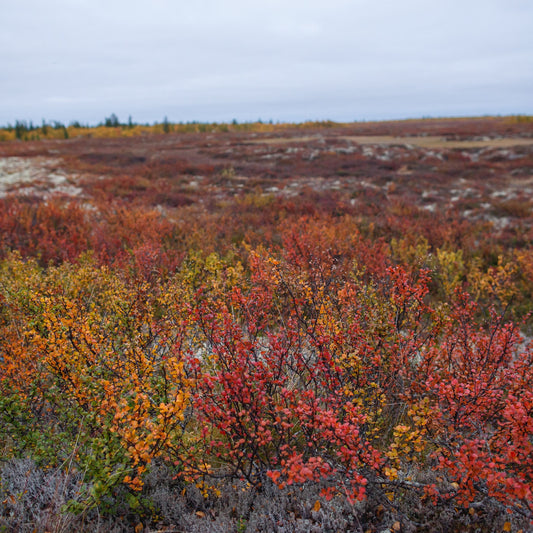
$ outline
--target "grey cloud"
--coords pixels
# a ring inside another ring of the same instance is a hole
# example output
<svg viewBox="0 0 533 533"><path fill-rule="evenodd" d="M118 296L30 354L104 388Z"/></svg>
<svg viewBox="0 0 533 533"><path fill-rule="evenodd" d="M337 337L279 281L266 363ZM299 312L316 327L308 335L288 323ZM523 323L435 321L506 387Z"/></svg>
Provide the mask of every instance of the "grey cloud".
<svg viewBox="0 0 533 533"><path fill-rule="evenodd" d="M432 5L420 0L331 0L327 3L315 0L245 0L198 0L192 3L181 0L51 0L4 3L0 15L0 124L20 118L98 121L112 111L152 121L167 115L173 120L203 120L272 118L286 120L328 117L340 120L446 114L533 113L533 103L530 96L533 83L533 41L530 30L533 19L533 3L517 0L450 0Z"/></svg>

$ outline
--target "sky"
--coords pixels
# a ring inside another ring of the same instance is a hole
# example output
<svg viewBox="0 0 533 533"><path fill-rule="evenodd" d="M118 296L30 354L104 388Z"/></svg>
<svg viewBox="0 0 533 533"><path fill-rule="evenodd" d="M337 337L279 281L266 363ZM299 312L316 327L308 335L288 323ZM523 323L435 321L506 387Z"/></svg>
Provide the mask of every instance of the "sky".
<svg viewBox="0 0 533 533"><path fill-rule="evenodd" d="M188 121L216 122L265 120L284 121L324 120L353 121L426 117L533 114L533 0L449 0L431 3L426 0L13 0L0 0L0 125L22 120L97 123L114 113L125 123L130 115L135 122Z"/></svg>

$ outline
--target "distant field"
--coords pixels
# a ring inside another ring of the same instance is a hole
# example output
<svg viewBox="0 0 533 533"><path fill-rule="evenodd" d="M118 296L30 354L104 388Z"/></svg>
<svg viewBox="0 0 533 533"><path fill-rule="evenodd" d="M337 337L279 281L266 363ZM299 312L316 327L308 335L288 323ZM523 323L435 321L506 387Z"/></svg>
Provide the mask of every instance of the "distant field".
<svg viewBox="0 0 533 533"><path fill-rule="evenodd" d="M476 118L317 125L271 125L229 126L200 133L192 129L180 133L135 135L130 137L79 137L66 140L48 140L0 143L0 195L14 194L47 198L64 195L78 197L88 203L96 196L167 209L206 204L249 194L268 194L281 197L297 198L308 191L333 194L364 210L402 201L433 212L453 210L472 221L486 221L494 224L497 231L512 227L517 222L528 227L531 223L533 122L508 118Z"/></svg>

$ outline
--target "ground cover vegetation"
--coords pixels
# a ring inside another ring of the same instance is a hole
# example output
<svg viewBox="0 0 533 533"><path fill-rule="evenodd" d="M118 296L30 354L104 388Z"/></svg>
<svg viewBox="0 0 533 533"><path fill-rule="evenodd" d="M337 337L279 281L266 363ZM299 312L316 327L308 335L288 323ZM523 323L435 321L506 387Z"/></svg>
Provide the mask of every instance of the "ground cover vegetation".
<svg viewBox="0 0 533 533"><path fill-rule="evenodd" d="M531 304L533 297L533 123L526 117L410 121L389 123L278 125L181 129L176 125L130 137L98 137L100 129L132 131L139 126L117 124L110 122L87 132L89 136L61 140L44 135L0 143L0 531L391 531L422 532L529 531L533 523L533 360Z"/></svg>

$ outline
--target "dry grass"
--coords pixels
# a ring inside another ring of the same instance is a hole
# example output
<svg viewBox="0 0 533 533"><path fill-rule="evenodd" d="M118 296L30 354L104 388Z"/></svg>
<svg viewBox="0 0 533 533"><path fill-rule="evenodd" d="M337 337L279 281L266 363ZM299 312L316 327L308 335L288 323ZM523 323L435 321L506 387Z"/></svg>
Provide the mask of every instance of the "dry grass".
<svg viewBox="0 0 533 533"><path fill-rule="evenodd" d="M439 136L401 137L382 135L370 135L366 136L339 136L335 138L338 140L349 141L358 144L401 145L405 146L408 145L431 149L462 149L485 148L508 148L518 146L528 146L533 145L533 138L498 138L483 140L450 140L445 137ZM249 142L263 144L276 144L303 143L313 141L319 141L323 139L321 136L297 136L293 137L287 137L267 138L257 139ZM328 136L328 141L335 137Z"/></svg>

